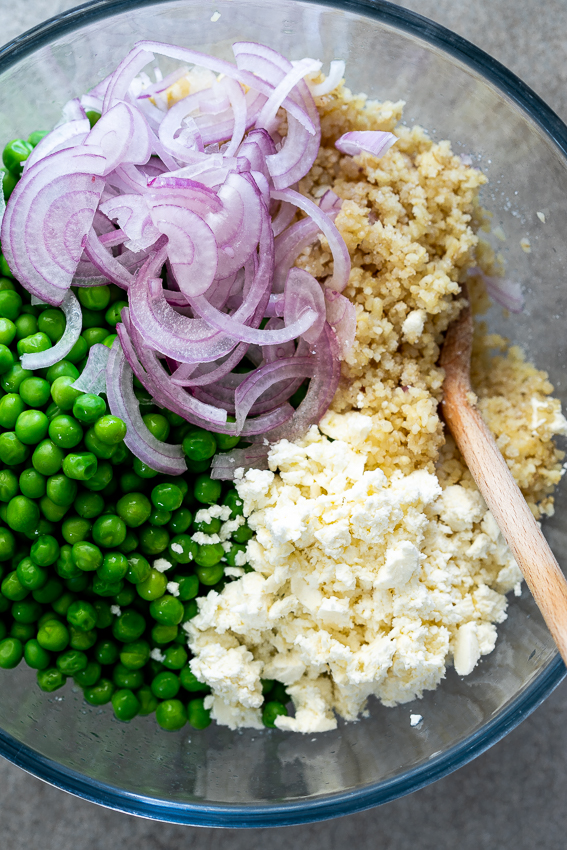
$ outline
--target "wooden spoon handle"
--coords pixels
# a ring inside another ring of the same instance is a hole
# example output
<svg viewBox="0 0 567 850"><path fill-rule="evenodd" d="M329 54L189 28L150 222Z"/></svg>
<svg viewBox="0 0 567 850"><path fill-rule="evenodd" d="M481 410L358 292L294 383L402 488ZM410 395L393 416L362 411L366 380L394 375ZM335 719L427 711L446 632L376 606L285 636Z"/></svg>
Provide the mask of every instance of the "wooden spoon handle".
<svg viewBox="0 0 567 850"><path fill-rule="evenodd" d="M563 659L567 665L567 582L551 550L496 444L492 435L478 411L470 402L470 387L460 381L448 380L444 387L443 411L445 420L476 483L517 561Z"/></svg>

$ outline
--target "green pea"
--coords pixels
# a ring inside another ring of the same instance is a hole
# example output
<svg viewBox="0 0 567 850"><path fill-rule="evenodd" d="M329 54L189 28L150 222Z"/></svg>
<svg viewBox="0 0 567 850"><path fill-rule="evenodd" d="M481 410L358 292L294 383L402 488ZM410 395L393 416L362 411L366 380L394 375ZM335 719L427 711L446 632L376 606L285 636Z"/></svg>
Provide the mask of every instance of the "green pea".
<svg viewBox="0 0 567 850"><path fill-rule="evenodd" d="M107 548L114 548L119 546L124 540L126 536L126 526L123 520L119 517L115 515L102 515L96 519L92 531L93 540L100 546Z"/></svg>
<svg viewBox="0 0 567 850"><path fill-rule="evenodd" d="M148 522L153 526L159 527L167 525L171 519L172 514L168 511L158 508L154 508L151 513Z"/></svg>
<svg viewBox="0 0 567 850"><path fill-rule="evenodd" d="M197 729L203 729L209 726L211 722L210 710L204 708L204 698L197 698L190 700L187 706L187 714L190 725Z"/></svg>
<svg viewBox="0 0 567 850"><path fill-rule="evenodd" d="M10 430L13 429L19 416L25 410L25 404L19 395L15 393L7 393L0 401L0 427Z"/></svg>
<svg viewBox="0 0 567 850"><path fill-rule="evenodd" d="M82 287L78 288L77 297L82 306L90 310L97 311L106 309L110 300L110 291L108 285L100 285L102 286Z"/></svg>
<svg viewBox="0 0 567 850"><path fill-rule="evenodd" d="M42 608L40 604L34 601L26 600L27 601L14 602L11 608L12 616L16 622L27 624L35 623L41 616L42 612Z"/></svg>
<svg viewBox="0 0 567 850"><path fill-rule="evenodd" d="M254 534L247 524L243 524L232 535L233 540L238 544L243 544L252 538Z"/></svg>
<svg viewBox="0 0 567 850"><path fill-rule="evenodd" d="M168 547L169 541L169 533L162 527L144 526L140 532L140 548L144 554L152 556L158 555Z"/></svg>
<svg viewBox="0 0 567 850"><path fill-rule="evenodd" d="M51 659L50 654L40 646L36 638L32 638L27 641L24 647L24 658L28 666L33 669L40 670L44 670L49 666Z"/></svg>
<svg viewBox="0 0 567 850"><path fill-rule="evenodd" d="M110 415L104 415L97 420L94 425L95 436L102 442L109 445L115 445L123 441L127 430L125 423L117 417Z"/></svg>
<svg viewBox="0 0 567 850"><path fill-rule="evenodd" d="M236 447L240 442L241 438L237 436L233 436L222 434L216 434L215 432L214 436L217 444L218 451L228 451Z"/></svg>
<svg viewBox="0 0 567 850"><path fill-rule="evenodd" d="M188 576L174 576L174 580L179 584L179 599L181 602L185 602L195 598L197 596L199 588L199 581L197 575L192 575Z"/></svg>
<svg viewBox="0 0 567 850"><path fill-rule="evenodd" d="M172 518L168 524L168 529L172 535L177 535L182 534L189 529L193 520L193 515L187 508L181 507L172 514Z"/></svg>
<svg viewBox="0 0 567 850"><path fill-rule="evenodd" d="M128 561L125 555L119 552L112 552L105 554L102 565L97 569L97 575L103 580L109 583L117 582L126 576L128 569Z"/></svg>
<svg viewBox="0 0 567 850"><path fill-rule="evenodd" d="M16 422L15 429L15 434L19 441L25 445L35 445L42 441L46 436L48 430L49 422L46 414L38 410L25 410L19 416Z"/></svg>
<svg viewBox="0 0 567 850"><path fill-rule="evenodd" d="M179 626L169 626L158 624L151 629L151 636L152 640L155 644L162 645L170 643L178 638L179 632Z"/></svg>
<svg viewBox="0 0 567 850"><path fill-rule="evenodd" d="M55 563L60 553L60 548L56 539L50 535L40 535L31 547L30 554L30 558L34 564L40 567L46 567Z"/></svg>
<svg viewBox="0 0 567 850"><path fill-rule="evenodd" d="M20 581L15 570L6 575L1 584L1 594L7 599L14 602L21 601L27 597L30 592L29 588L24 586Z"/></svg>
<svg viewBox="0 0 567 850"><path fill-rule="evenodd" d="M137 690L136 695L140 703L139 716L146 716L153 713L159 704L159 700L152 693L151 689L148 685L144 685Z"/></svg>
<svg viewBox="0 0 567 850"><path fill-rule="evenodd" d="M151 689L154 695L160 699L170 699L176 697L180 688L180 681L178 675L171 671L166 670L157 674L153 679L151 683Z"/></svg>
<svg viewBox="0 0 567 850"><path fill-rule="evenodd" d="M78 369L70 362L66 360L62 360L48 368L46 375L46 379L48 383L52 384L61 377L66 377L71 378L73 382L78 379L80 373Z"/></svg>
<svg viewBox="0 0 567 850"><path fill-rule="evenodd" d="M224 550L221 543L217 543L215 544L204 544L198 545L196 553L194 557L198 567L209 568L218 564L224 556Z"/></svg>
<svg viewBox="0 0 567 850"><path fill-rule="evenodd" d="M215 437L209 432L198 428L191 430L183 440L182 444L185 455L193 461L200 461L207 460L213 457L217 450L217 443Z"/></svg>
<svg viewBox="0 0 567 850"><path fill-rule="evenodd" d="M93 579L92 590L96 595L106 597L114 597L122 590L124 582L120 581L113 583L109 583L101 579L97 576Z"/></svg>
<svg viewBox="0 0 567 850"><path fill-rule="evenodd" d="M136 584L136 591L142 598L148 601L152 601L158 599L164 595L167 587L167 579L164 574L155 569L151 568L149 575L146 579Z"/></svg>
<svg viewBox="0 0 567 850"><path fill-rule="evenodd" d="M120 660L122 665L129 670L139 670L145 666L150 657L150 644L146 641L140 640L128 643L123 646L120 652ZM124 687L131 687L131 685L121 685Z"/></svg>
<svg viewBox="0 0 567 850"><path fill-rule="evenodd" d="M123 473L120 477L120 489L125 494L142 491L144 486L144 480L131 471Z"/></svg>
<svg viewBox="0 0 567 850"><path fill-rule="evenodd" d="M48 336L52 344L57 343L64 333L66 326L66 320L62 310L51 308L42 312L38 320L38 330Z"/></svg>
<svg viewBox="0 0 567 850"><path fill-rule="evenodd" d="M199 681L191 670L190 666L188 664L179 672L180 682L183 688L190 692L210 692L210 688L205 684Z"/></svg>
<svg viewBox="0 0 567 850"><path fill-rule="evenodd" d="M82 391L74 388L73 385L76 379L70 376L63 375L56 378L51 385L51 396L55 402L62 411L69 411L73 409L76 402L82 395ZM72 422L80 427L76 419L72 418ZM81 430L81 439L82 437L82 428Z"/></svg>
<svg viewBox="0 0 567 850"><path fill-rule="evenodd" d="M109 665L113 664L118 660L120 651L117 644L113 641L105 638L97 643L94 649L94 654L97 661L103 665Z"/></svg>
<svg viewBox="0 0 567 850"><path fill-rule="evenodd" d="M19 492L18 477L10 470L0 470L0 500L3 502L8 502Z"/></svg>
<svg viewBox="0 0 567 850"><path fill-rule="evenodd" d="M58 472L61 468L64 457L64 452L49 439L45 439L38 444L32 456L32 465L37 471L46 476L50 476Z"/></svg>
<svg viewBox="0 0 567 850"><path fill-rule="evenodd" d="M129 527L137 528L147 521L151 513L152 509L150 501L144 494L137 492L130 492L123 496L117 503L117 513Z"/></svg>
<svg viewBox="0 0 567 850"><path fill-rule="evenodd" d="M213 504L219 501L222 490L221 482L217 480L213 479L206 475L199 475L196 480L194 488L194 497L200 502L206 504Z"/></svg>
<svg viewBox="0 0 567 850"><path fill-rule="evenodd" d="M68 415L62 414L53 418L49 425L49 436L55 445L65 449L69 449L73 448L79 444L83 437L83 430L79 423L72 417Z"/></svg>
<svg viewBox="0 0 567 850"><path fill-rule="evenodd" d="M74 509L78 515L86 519L93 519L102 513L105 504L103 497L93 492L83 491L76 497L74 504Z"/></svg>
<svg viewBox="0 0 567 850"><path fill-rule="evenodd" d="M144 632L146 625L144 617L138 612L132 609L128 609L120 614L115 620L112 627L113 636L118 640L124 643L138 640Z"/></svg>
<svg viewBox="0 0 567 850"><path fill-rule="evenodd" d="M38 589L32 591L32 597L37 601L43 604L50 604L60 597L63 591L63 585L56 577L50 577L44 585Z"/></svg>
<svg viewBox="0 0 567 850"><path fill-rule="evenodd" d="M213 517L210 521L206 522L202 521L195 521L193 525L194 531L204 533L210 535L219 533L221 528L222 524L219 518Z"/></svg>
<svg viewBox="0 0 567 850"><path fill-rule="evenodd" d="M151 499L155 507L164 511L170 512L180 508L183 500L183 494L179 488L172 484L166 483L160 484L153 488L151 495Z"/></svg>
<svg viewBox="0 0 567 850"><path fill-rule="evenodd" d="M2 186L5 202L9 199L13 190L17 184L19 178L10 172L9 171L5 171L2 178Z"/></svg>
<svg viewBox="0 0 567 850"><path fill-rule="evenodd" d="M0 461L9 466L15 466L25 461L29 453L27 446L19 440L15 432L5 432L0 435Z"/></svg>
<svg viewBox="0 0 567 850"><path fill-rule="evenodd" d="M64 685L66 681L66 676L59 670L55 667L51 667L43 670L38 670L37 677L37 682L40 689L46 692L52 692L58 689Z"/></svg>
<svg viewBox="0 0 567 850"><path fill-rule="evenodd" d="M206 586L214 586L220 581L224 574L224 570L223 565L220 563L213 566L198 566L196 569L196 573L201 583Z"/></svg>
<svg viewBox="0 0 567 850"><path fill-rule="evenodd" d="M15 363L15 359L13 354L7 346L0 344L0 373L5 373L13 367Z"/></svg>
<svg viewBox="0 0 567 850"><path fill-rule="evenodd" d="M5 145L2 155L2 160L7 170L17 176L21 175L24 162L32 151L33 147L30 143L21 139L14 139Z"/></svg>
<svg viewBox="0 0 567 850"><path fill-rule="evenodd" d="M137 536L131 531L127 529L127 533L125 539L122 544L118 547L120 552L127 555L134 552L138 547L139 541Z"/></svg>
<svg viewBox="0 0 567 850"><path fill-rule="evenodd" d="M111 495L108 490L110 484L112 484L113 476L113 471L111 465L107 462L101 462L103 463L97 462L97 469L95 473L86 480L85 479L84 485L87 489L95 492L104 491L105 495Z"/></svg>
<svg viewBox="0 0 567 850"><path fill-rule="evenodd" d="M8 347L12 342L16 335L16 325L10 319L4 318L0 318L0 343Z"/></svg>
<svg viewBox="0 0 567 850"><path fill-rule="evenodd" d="M96 630L82 631L73 626L69 626L70 636L70 648L84 652L86 652L94 646L98 637Z"/></svg>
<svg viewBox="0 0 567 850"><path fill-rule="evenodd" d="M188 654L185 648L180 645L168 647L165 651L163 660L162 661L165 667L171 670L180 670L185 667L188 658Z"/></svg>
<svg viewBox="0 0 567 850"><path fill-rule="evenodd" d="M75 600L75 595L70 592L64 592L59 598L52 603L52 607L54 611L62 617L66 617L68 611L70 606Z"/></svg>
<svg viewBox="0 0 567 850"><path fill-rule="evenodd" d="M93 605L88 602L81 600L75 600L69 607L66 614L68 622L73 626L81 631L89 631L95 627L97 619L97 613Z"/></svg>
<svg viewBox="0 0 567 850"><path fill-rule="evenodd" d="M80 364L85 358L88 353L89 347L83 335L80 335L69 352L67 353L66 358L67 361L72 364Z"/></svg>
<svg viewBox="0 0 567 850"><path fill-rule="evenodd" d="M109 703L114 691L114 685L109 679L101 678L94 686L86 687L83 693L85 700L90 704L94 706L100 706Z"/></svg>
<svg viewBox="0 0 567 850"><path fill-rule="evenodd" d="M126 722L130 721L138 714L140 707L140 703L132 690L124 688L114 692L111 699L115 715L117 719Z"/></svg>
<svg viewBox="0 0 567 850"><path fill-rule="evenodd" d="M49 651L60 652L66 648L69 642L69 632L66 626L62 623L56 620L50 620L39 629L37 636L37 640L41 647Z"/></svg>
<svg viewBox="0 0 567 850"><path fill-rule="evenodd" d="M0 318L5 318L14 322L20 314L23 302L21 297L16 291L4 290L0 292Z"/></svg>
<svg viewBox="0 0 567 850"><path fill-rule="evenodd" d="M47 496L57 505L66 507L71 505L75 500L77 492L77 484L71 479L61 473L59 473L47 479L46 490Z"/></svg>
<svg viewBox="0 0 567 850"><path fill-rule="evenodd" d="M152 478L158 475L159 473L135 457L133 461L133 470L136 475L143 479Z"/></svg>
<svg viewBox="0 0 567 850"><path fill-rule="evenodd" d="M151 573L151 567L146 558L137 552L134 552L128 556L128 571L125 578L132 583L137 585L147 580Z"/></svg>
<svg viewBox="0 0 567 850"><path fill-rule="evenodd" d="M49 522L56 523L60 522L69 509L68 507L56 506L46 495L40 499L39 505L44 516Z"/></svg>
<svg viewBox="0 0 567 850"><path fill-rule="evenodd" d="M162 441L166 441L169 435L170 429L170 425L166 417L158 413L149 413L142 416L145 425L153 436L157 439Z"/></svg>
<svg viewBox="0 0 567 850"><path fill-rule="evenodd" d="M36 590L44 586L47 581L48 573L44 568L37 566L29 556L20 561L16 570L17 577L22 587L32 590Z"/></svg>
<svg viewBox="0 0 567 850"><path fill-rule="evenodd" d="M74 593L81 593L90 587L90 582L87 574L83 573L65 579L65 585L68 590Z"/></svg>
<svg viewBox="0 0 567 850"><path fill-rule="evenodd" d="M94 425L87 430L84 439L86 448L98 458L108 460L116 453L117 446L102 442L96 435L94 428Z"/></svg>
<svg viewBox="0 0 567 850"><path fill-rule="evenodd" d="M89 521L77 516L71 516L62 523L61 530L61 534L68 544L73 545L84 540L89 535L91 528L91 524Z"/></svg>
<svg viewBox="0 0 567 850"><path fill-rule="evenodd" d="M90 327L92 328L83 329L82 335L89 349L95 344L102 343L108 334L108 329L100 327Z"/></svg>
<svg viewBox="0 0 567 850"><path fill-rule="evenodd" d="M96 475L98 468L98 461L94 454L90 452L82 452L80 453L70 453L64 457L62 465L64 474L69 478L80 481L87 482Z"/></svg>
<svg viewBox="0 0 567 850"><path fill-rule="evenodd" d="M118 466L129 461L131 461L133 456L131 452L125 444L126 443L121 443L116 446L115 451L112 456L110 460L113 466Z"/></svg>
<svg viewBox="0 0 567 850"><path fill-rule="evenodd" d="M16 550L16 544L15 537L9 529L0 527L0 562L2 562L13 558Z"/></svg>
<svg viewBox="0 0 567 850"><path fill-rule="evenodd" d="M59 671L65 675L69 676L73 676L87 667L88 661L86 654L78 650L70 649L58 656L56 660L56 666Z"/></svg>
<svg viewBox="0 0 567 850"><path fill-rule="evenodd" d="M139 670L129 669L121 663L115 665L113 672L113 682L117 688L127 688L131 690L135 690L142 686L144 682L143 673Z"/></svg>
<svg viewBox="0 0 567 850"><path fill-rule="evenodd" d="M103 555L99 548L94 544L84 540L73 544L71 552L71 556L74 564L81 570L86 572L98 570L103 561Z"/></svg>
<svg viewBox="0 0 567 850"><path fill-rule="evenodd" d="M53 347L49 338L45 333L38 332L19 340L17 344L17 350L19 355L40 353Z"/></svg>
<svg viewBox="0 0 567 850"><path fill-rule="evenodd" d="M106 413L106 405L104 401L101 397L94 394L83 394L75 400L73 407L73 416L80 421L86 424L93 424L98 419Z"/></svg>
<svg viewBox="0 0 567 850"><path fill-rule="evenodd" d="M14 496L7 505L7 524L12 530L22 532L28 532L36 528L40 517L39 510L35 502L24 496Z"/></svg>
<svg viewBox="0 0 567 850"><path fill-rule="evenodd" d="M23 646L29 639L34 638L36 631L36 624L26 624L13 621L9 631L9 637L21 641Z"/></svg>
<svg viewBox="0 0 567 850"><path fill-rule="evenodd" d="M125 307L129 307L127 301L121 300L115 302L109 307L105 314L105 320L110 326L115 327L117 323L121 322L121 312Z"/></svg>
<svg viewBox="0 0 567 850"><path fill-rule="evenodd" d="M101 674L101 665L95 661L89 661L84 669L75 673L73 677L76 684L83 688L92 687L99 681Z"/></svg>
<svg viewBox="0 0 567 850"><path fill-rule="evenodd" d="M165 625L178 625L183 620L184 611L182 602L176 597L169 595L165 595L160 598L152 601L150 605L150 615L158 622Z"/></svg>
<svg viewBox="0 0 567 850"><path fill-rule="evenodd" d="M288 713L285 705L278 701L272 700L264 704L262 711L262 720L264 725L269 728L276 728L275 720L279 716L287 716Z"/></svg>
<svg viewBox="0 0 567 850"><path fill-rule="evenodd" d="M72 546L68 544L65 544L61 547L59 556L55 564L55 569L58 575L65 580L80 575L80 571L74 562L72 556ZM62 611L61 613L66 613Z"/></svg>
<svg viewBox="0 0 567 850"><path fill-rule="evenodd" d="M110 608L110 604L101 599L93 600L93 605L97 613L97 621L96 625L98 629L106 628L112 624L113 620L113 616Z"/></svg>
<svg viewBox="0 0 567 850"><path fill-rule="evenodd" d="M235 488L231 488L225 495L222 502L226 506L230 507L231 511L230 519L234 520L238 516L243 516L243 502Z"/></svg>

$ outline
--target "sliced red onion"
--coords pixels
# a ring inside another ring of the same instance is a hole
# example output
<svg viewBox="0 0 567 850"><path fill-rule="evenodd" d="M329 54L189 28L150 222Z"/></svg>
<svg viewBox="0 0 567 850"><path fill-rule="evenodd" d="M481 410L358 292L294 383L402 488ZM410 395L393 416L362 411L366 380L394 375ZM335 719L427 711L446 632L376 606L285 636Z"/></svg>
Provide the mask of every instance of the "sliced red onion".
<svg viewBox="0 0 567 850"><path fill-rule="evenodd" d="M234 474L235 470L240 468L265 470L269 469L268 458L269 446L257 443L245 448L237 449L233 449L232 451L219 453L214 456L212 466L210 473L210 478L218 480L234 480Z"/></svg>
<svg viewBox="0 0 567 850"><path fill-rule="evenodd" d="M292 268L289 272L285 287L284 308L284 321L289 331L302 317L312 312L316 317L308 329L294 335L294 339L300 335L308 343L315 343L322 332L326 319L326 311L324 294L321 286L311 274L304 270L297 268ZM287 342L283 338L280 342ZM281 340L273 340L278 343Z"/></svg>
<svg viewBox="0 0 567 850"><path fill-rule="evenodd" d="M60 124L81 120L86 118L85 110L79 98L73 98L65 104L62 110L62 120Z"/></svg>
<svg viewBox="0 0 567 850"><path fill-rule="evenodd" d="M523 312L524 307L524 299L521 284L515 281L502 277L485 275L480 268L476 267L468 270L468 274L472 276L480 276L485 284L488 293L492 300L508 311L515 314Z"/></svg>
<svg viewBox="0 0 567 850"><path fill-rule="evenodd" d="M269 131L274 129L273 124L276 115L284 100L291 92L296 85L301 80L308 74L317 72L321 68L322 63L316 60L308 59L303 59L293 65L276 87L263 107L256 122L256 127L265 129Z"/></svg>
<svg viewBox="0 0 567 850"><path fill-rule="evenodd" d="M335 143L335 147L342 153L352 156L356 156L363 152L369 153L378 158L382 157L398 139L394 134L382 131L353 131L343 134Z"/></svg>
<svg viewBox="0 0 567 850"><path fill-rule="evenodd" d="M66 357L78 339L82 329L82 313L80 305L73 292L68 290L61 304L61 308L66 317L66 326L62 336L54 346L48 350L33 354L24 354L21 358L22 369L34 370L48 367L53 365Z"/></svg>
<svg viewBox="0 0 567 850"><path fill-rule="evenodd" d="M318 206L295 190L286 189L272 191L273 198L291 203L309 215L326 237L333 255L334 267L333 275L326 283L326 287L340 292L346 287L350 272L350 256L345 243L335 225L328 215L321 211Z"/></svg>
<svg viewBox="0 0 567 850"><path fill-rule="evenodd" d="M312 220L308 218L294 223L275 239L275 265L272 290L275 294L283 291L289 272L300 255L306 248L317 240L320 230L319 226Z"/></svg>
<svg viewBox="0 0 567 850"><path fill-rule="evenodd" d="M217 365L215 363L203 364L200 368L194 364L181 364L172 375L172 383L181 386L190 387L205 386L212 383L229 374L240 362L245 354L249 346L245 343L239 343L233 351Z"/></svg>
<svg viewBox="0 0 567 850"><path fill-rule="evenodd" d="M217 272L218 256L217 244L212 230L198 215L187 209L167 204L161 204L153 207L151 214L155 227L168 238L168 257L181 292L188 298L202 295L209 288Z"/></svg>
<svg viewBox="0 0 567 850"><path fill-rule="evenodd" d="M323 96L335 90L340 83L344 76L345 70L345 62L342 60L333 60L330 64L329 74L324 81L316 85L312 85L307 81L309 87L312 95L315 97Z"/></svg>
<svg viewBox="0 0 567 850"><path fill-rule="evenodd" d="M154 55L143 47L142 43L138 43L127 55L117 68L108 78L104 92L103 113L108 111L116 100L123 100L126 96L130 85L134 77L148 64L154 60Z"/></svg>
<svg viewBox="0 0 567 850"><path fill-rule="evenodd" d="M315 367L313 359L309 357L299 358L291 358L287 360L274 361L254 371L238 388L235 393L236 424L238 434L242 429L246 418L255 401L269 388L282 381L288 381L295 378L301 378L312 377Z"/></svg>
<svg viewBox="0 0 567 850"><path fill-rule="evenodd" d="M123 420L128 428L124 441L126 445L141 461L157 471L165 474L176 475L183 474L187 469L182 447L162 442L153 436L143 421L133 387L133 373L125 357L118 338L113 343L108 362L106 386L108 402L112 414Z"/></svg>
<svg viewBox="0 0 567 850"><path fill-rule="evenodd" d="M87 362L80 376L71 386L85 393L99 395L106 392L106 383L107 367L110 354L110 348L102 343L97 343L90 348Z"/></svg>
<svg viewBox="0 0 567 850"><path fill-rule="evenodd" d="M243 174L230 173L217 194L223 204L222 212L208 214L205 219L215 237L218 248L218 277L227 277L242 267L258 244L260 238L265 209L257 186Z"/></svg>
<svg viewBox="0 0 567 850"><path fill-rule="evenodd" d="M81 256L83 238L90 228L104 185L103 181L98 175L104 170L105 160L99 150L85 145L51 154L38 162L23 175L14 190L2 222L1 238L3 251L12 270L22 284L31 292L53 305L61 304L69 287Z"/></svg>
<svg viewBox="0 0 567 850"><path fill-rule="evenodd" d="M339 346L341 359L344 359L353 346L356 334L357 320L355 305L350 300L334 290L325 289L326 313L327 320L334 330L336 335Z"/></svg>
<svg viewBox="0 0 567 850"><path fill-rule="evenodd" d="M160 80L146 87L138 96L139 99L148 99L164 91L171 86L175 84L178 80L187 75L188 71L188 67L182 66L181 67L172 72Z"/></svg>
<svg viewBox="0 0 567 850"><path fill-rule="evenodd" d="M152 221L150 209L146 200L143 196L134 194L122 194L102 203L99 208L102 213L118 223L119 228L126 235L125 246L134 252L144 250L154 244L160 235L160 231L156 228ZM106 247L113 247L101 237L100 242ZM114 245L121 244L115 241Z"/></svg>
<svg viewBox="0 0 567 850"><path fill-rule="evenodd" d="M126 163L146 163L151 155L152 147L149 128L143 115L126 102L118 101L99 120L90 132L86 144L97 145L102 149L106 158L105 176L114 170L118 165Z"/></svg>
<svg viewBox="0 0 567 850"><path fill-rule="evenodd" d="M83 142L90 131L90 124L88 118L81 118L59 126L52 131L39 142L24 163L23 172L27 171L37 162L45 157L49 154Z"/></svg>

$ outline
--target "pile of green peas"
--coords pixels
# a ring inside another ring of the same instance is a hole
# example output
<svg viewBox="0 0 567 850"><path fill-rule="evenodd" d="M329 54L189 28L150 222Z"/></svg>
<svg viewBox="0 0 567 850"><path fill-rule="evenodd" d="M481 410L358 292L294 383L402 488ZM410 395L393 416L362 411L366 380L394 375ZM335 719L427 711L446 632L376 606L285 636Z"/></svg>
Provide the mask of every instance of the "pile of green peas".
<svg viewBox="0 0 567 850"><path fill-rule="evenodd" d="M45 305L31 306L29 295L13 277L4 256L0 256L0 668L13 669L23 660L36 671L41 690L53 693L71 677L83 690L85 700L94 707L111 703L116 717L123 721L155 712L157 723L166 730L178 730L187 723L200 730L212 722L203 701L210 690L192 674L184 624L198 613L197 597L222 588L228 579L223 570L240 562L253 533L244 522L232 535L228 552L220 543L196 543L192 538L196 531L211 535L219 532L221 521L195 522L195 509L220 503L229 507L231 520L242 515L242 503L235 488L208 476L214 454L234 448L240 439L198 429L173 412L156 408L146 390L135 379L135 391L146 426L156 438L182 444L189 473L179 477L163 476L133 456L124 443L126 424L109 413L104 396L83 393L73 387L87 361L89 349L97 342L112 346L121 310L126 304L123 291L112 284L75 290L83 311L83 330L67 357L49 368L32 372L20 367L21 354L49 350L63 335L66 323L63 311ZM287 713L288 696L282 683L264 680L263 721L272 728L276 717ZM15 140L4 148L3 162L16 183L24 160L43 134L32 134L29 141ZM162 559L173 566L161 572ZM4 174L4 194L10 191Z"/></svg>

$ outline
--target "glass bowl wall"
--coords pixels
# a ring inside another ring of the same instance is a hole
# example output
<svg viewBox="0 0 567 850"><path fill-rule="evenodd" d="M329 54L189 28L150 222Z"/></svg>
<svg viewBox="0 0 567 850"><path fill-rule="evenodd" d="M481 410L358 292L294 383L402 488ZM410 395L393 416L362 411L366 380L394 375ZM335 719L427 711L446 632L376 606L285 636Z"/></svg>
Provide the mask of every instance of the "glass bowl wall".
<svg viewBox="0 0 567 850"><path fill-rule="evenodd" d="M328 62L334 58L346 59L348 87L377 99L406 100L404 122L423 124L436 139L450 138L456 152L470 154L491 180L482 197L507 239L497 244L506 261L508 275L523 282L527 305L522 315L506 319L494 308L489 324L523 346L538 366L546 368L564 404L567 400L565 318L567 311L565 216L567 130L555 115L513 76L486 55L449 32L409 12L382 2L353 2L334 5L286 0L175 0L171 2L91 2L27 34L0 51L0 142L51 126L59 119L61 104L104 78L137 40L145 38L181 44L230 59L233 40L264 41L294 60L309 55ZM35 673L22 665L15 671L0 671L0 753L33 774L87 799L131 813L188 824L236 826L284 825L335 816L381 803L433 781L486 749L526 716L561 680L565 671L528 591L511 601L509 618L500 628L496 650L463 680L450 671L440 687L415 703L389 710L372 702L368 718L316 736L289 735L276 730L232 732L212 725L205 731L162 732L150 717L123 724L113 719L111 710L88 707L70 681L63 690L47 696L35 688ZM560 562L565 562L567 531L565 486L559 488L556 516L544 526ZM410 728L409 712L423 714L423 724ZM526 237L532 245L528 255L519 244Z"/></svg>

